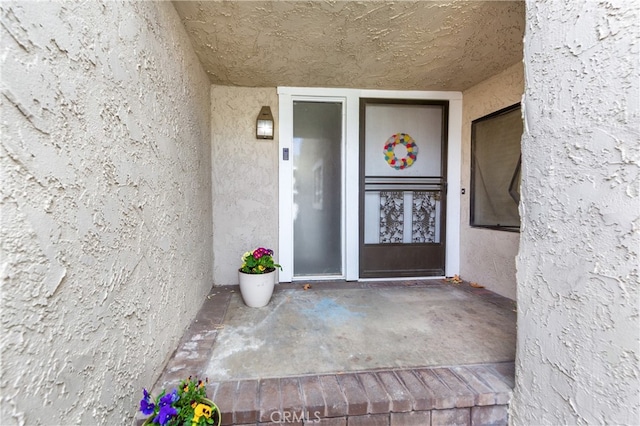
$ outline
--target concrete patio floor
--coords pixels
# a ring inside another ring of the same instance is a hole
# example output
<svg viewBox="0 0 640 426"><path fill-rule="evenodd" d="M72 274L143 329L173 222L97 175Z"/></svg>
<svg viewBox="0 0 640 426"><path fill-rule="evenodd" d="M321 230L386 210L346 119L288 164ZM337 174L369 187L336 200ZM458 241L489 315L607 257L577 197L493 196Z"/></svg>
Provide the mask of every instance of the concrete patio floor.
<svg viewBox="0 0 640 426"><path fill-rule="evenodd" d="M507 307L500 307L474 294L460 290L452 285L418 285L354 286L335 290L326 288L324 283L316 283L307 291L300 284L292 288L279 288L268 306L259 309L247 307L237 295L231 298L224 321L224 327L220 329L205 374L213 381L294 376L308 374L332 373L390 368L427 367L514 361L516 343L515 312Z"/></svg>
<svg viewBox="0 0 640 426"><path fill-rule="evenodd" d="M269 305L263 308L249 308L244 305L237 286L214 287L156 384L155 389L170 388L189 375L209 378L212 397L221 408L224 424L273 424L273 415L289 411L322 413L323 424L413 424L417 425L507 423L507 406L513 385L513 365L516 342L516 302L483 289L473 288L467 283L455 284L442 280L407 280L376 282L310 282L312 288L303 290L304 283L279 284ZM309 419L294 424L316 424Z"/></svg>

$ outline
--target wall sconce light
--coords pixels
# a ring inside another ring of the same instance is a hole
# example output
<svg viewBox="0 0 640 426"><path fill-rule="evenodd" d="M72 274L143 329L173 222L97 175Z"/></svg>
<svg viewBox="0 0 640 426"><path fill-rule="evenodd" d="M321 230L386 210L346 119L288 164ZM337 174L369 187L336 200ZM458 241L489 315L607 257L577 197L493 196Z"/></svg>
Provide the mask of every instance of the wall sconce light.
<svg viewBox="0 0 640 426"><path fill-rule="evenodd" d="M274 139L274 120L269 106L262 106L256 122L256 139Z"/></svg>

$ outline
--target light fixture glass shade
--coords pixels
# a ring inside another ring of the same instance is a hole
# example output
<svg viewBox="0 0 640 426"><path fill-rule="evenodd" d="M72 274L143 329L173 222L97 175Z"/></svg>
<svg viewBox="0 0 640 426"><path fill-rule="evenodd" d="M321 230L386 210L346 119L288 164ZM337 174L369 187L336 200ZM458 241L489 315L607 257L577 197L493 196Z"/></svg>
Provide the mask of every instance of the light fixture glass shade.
<svg viewBox="0 0 640 426"><path fill-rule="evenodd" d="M274 120L269 106L263 106L258 116L256 124L256 137L259 139L274 139Z"/></svg>

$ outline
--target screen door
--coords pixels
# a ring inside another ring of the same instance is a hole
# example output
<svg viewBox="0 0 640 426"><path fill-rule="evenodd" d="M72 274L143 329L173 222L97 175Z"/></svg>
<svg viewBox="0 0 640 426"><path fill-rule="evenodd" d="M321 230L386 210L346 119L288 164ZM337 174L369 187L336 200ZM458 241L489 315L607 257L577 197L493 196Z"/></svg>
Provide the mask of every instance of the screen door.
<svg viewBox="0 0 640 426"><path fill-rule="evenodd" d="M446 174L448 101L360 99L360 278L445 276L446 189Z"/></svg>

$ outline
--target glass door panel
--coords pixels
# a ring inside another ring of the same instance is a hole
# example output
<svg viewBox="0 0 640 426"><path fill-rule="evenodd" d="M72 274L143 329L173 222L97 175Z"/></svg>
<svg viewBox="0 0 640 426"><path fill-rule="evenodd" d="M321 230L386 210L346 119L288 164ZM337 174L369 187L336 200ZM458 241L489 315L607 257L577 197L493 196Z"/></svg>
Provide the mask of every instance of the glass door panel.
<svg viewBox="0 0 640 426"><path fill-rule="evenodd" d="M292 155L294 186L293 195L294 209L293 213L294 227L293 231L294 277L330 276L343 274L342 256L342 147L343 123L342 102L293 101L293 151Z"/></svg>
<svg viewBox="0 0 640 426"><path fill-rule="evenodd" d="M440 243L440 219L441 213L440 191L402 191L372 190L365 193L365 205L364 244L407 243Z"/></svg>

